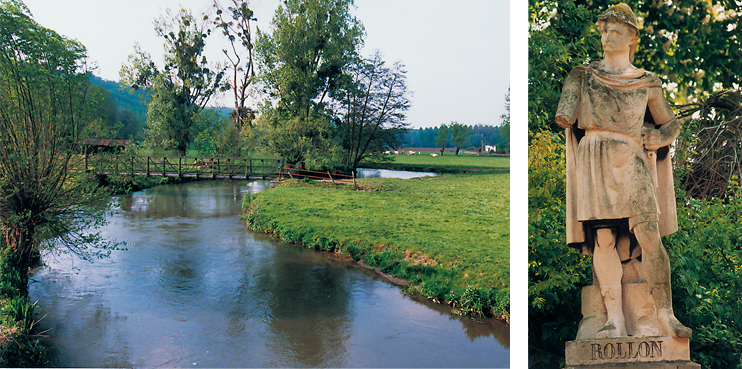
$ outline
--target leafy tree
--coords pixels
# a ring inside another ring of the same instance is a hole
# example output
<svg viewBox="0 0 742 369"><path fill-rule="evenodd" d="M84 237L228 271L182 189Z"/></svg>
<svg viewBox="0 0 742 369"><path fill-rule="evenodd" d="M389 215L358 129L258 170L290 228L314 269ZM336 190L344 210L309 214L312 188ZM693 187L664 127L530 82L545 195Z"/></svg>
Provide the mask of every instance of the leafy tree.
<svg viewBox="0 0 742 369"><path fill-rule="evenodd" d="M444 153L445 148L448 143L450 138L449 127L444 124L440 124L442 125L437 129L437 134L435 138L435 142L437 146L441 147L440 153L442 157Z"/></svg>
<svg viewBox="0 0 742 369"><path fill-rule="evenodd" d="M90 113L91 121L85 127L81 137L92 138L117 138L123 126L119 121L119 113L110 93L102 87L91 84L88 88L88 92L90 104L86 105L91 109Z"/></svg>
<svg viewBox="0 0 742 369"><path fill-rule="evenodd" d="M226 116L219 114L215 109L205 109L196 117L196 127L203 127L194 139L193 148L197 150L203 155L207 155L225 157L239 157L242 149L245 145L245 141L233 121L227 120ZM243 129L248 129L248 127L243 127Z"/></svg>
<svg viewBox="0 0 742 369"><path fill-rule="evenodd" d="M109 198L88 175L71 170L85 125L91 118L88 98L89 74L85 68L86 51L84 46L36 23L25 5L19 1L0 1L0 37L3 47L0 51L0 231L3 237L1 242L16 259L15 263L23 268L31 264L33 251L45 241L66 246L69 250L88 257L105 253L111 244L104 242L98 234L90 234L87 230L99 226L105 221L104 210Z"/></svg>
<svg viewBox="0 0 742 369"><path fill-rule="evenodd" d="M371 58L357 62L350 67L345 86L337 94L337 105L335 111L338 116L338 134L341 140L344 153L343 164L355 170L362 160L373 157L378 158L384 151L400 146L401 137L408 125L405 121L405 113L410 104L407 96L406 79L406 71L400 63L395 63L391 68L386 66L379 52Z"/></svg>
<svg viewBox="0 0 742 369"><path fill-rule="evenodd" d="M230 42L231 51L224 49L223 52L229 61L232 72L232 82L225 85L225 89L232 89L234 96L234 110L231 115L238 132L244 124L251 125L256 113L250 108L245 105L248 97L248 88L255 78L255 71L253 63L253 49L251 21L255 21L254 13L248 6L247 1L232 0L232 5L226 8L229 18L224 17L225 10L215 0L216 15L215 26L220 29Z"/></svg>
<svg viewBox="0 0 742 369"><path fill-rule="evenodd" d="M211 32L205 19L197 19L187 9L182 9L175 15L169 9L166 15L155 22L155 31L165 42L165 66L161 71L148 54L137 45L134 53L129 58L129 64L122 67L120 74L122 85L138 90L147 89L150 95L148 106L146 135L149 142L159 147L178 150L180 155L184 155L194 136L192 131L193 119L205 106L214 94L223 88L224 69L220 66L210 67L203 53L206 39Z"/></svg>
<svg viewBox="0 0 742 369"><path fill-rule="evenodd" d="M451 141L455 147L455 156L457 156L462 146L466 145L470 135L470 127L466 126L454 121L449 126L450 137Z"/></svg>
<svg viewBox="0 0 742 369"><path fill-rule="evenodd" d="M125 131L136 131L137 127L146 121L146 113L147 109L146 100L146 91L139 91L135 92L128 88L121 88L119 82L105 80L94 75L91 75L91 83L105 88L111 95L120 113L126 115L130 115L137 121L130 129L128 124L122 122ZM120 138L126 138L130 135L125 135ZM130 136L137 136L135 134Z"/></svg>
<svg viewBox="0 0 742 369"><path fill-rule="evenodd" d="M503 142L499 146L501 147L501 151L510 152L510 93L508 90L505 100L506 113L501 115L502 123L500 131L500 136Z"/></svg>
<svg viewBox="0 0 742 369"><path fill-rule="evenodd" d="M327 101L337 90L339 81L349 62L357 58L357 49L362 42L363 28L359 21L348 12L353 0L287 0L278 7L272 21L273 31L270 35L257 30L256 52L263 89L275 103L269 101L262 105L262 125L266 132L263 136L269 148L281 155L291 164L302 163L308 160L317 160L322 156L332 155L333 150L331 117L326 110Z"/></svg>

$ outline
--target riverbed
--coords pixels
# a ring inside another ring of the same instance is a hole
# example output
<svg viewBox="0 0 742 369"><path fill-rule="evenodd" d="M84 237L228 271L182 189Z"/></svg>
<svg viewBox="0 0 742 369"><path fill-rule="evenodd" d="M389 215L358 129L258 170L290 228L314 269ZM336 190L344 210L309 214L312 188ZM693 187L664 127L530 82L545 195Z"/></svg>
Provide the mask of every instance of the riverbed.
<svg viewBox="0 0 742 369"><path fill-rule="evenodd" d="M453 315L448 307L404 295L399 287L385 279L338 256L278 242L265 235L248 230L240 219L242 196L268 188L268 182L208 181L157 187L120 198L121 205L110 218L102 234L109 239L127 242L126 250L114 251L109 258L86 262L69 255L44 257L47 265L33 275L29 288L31 300L38 301L42 329L51 329L43 342L49 346L52 366L79 367L491 367L509 367L509 327L497 321L472 319Z"/></svg>

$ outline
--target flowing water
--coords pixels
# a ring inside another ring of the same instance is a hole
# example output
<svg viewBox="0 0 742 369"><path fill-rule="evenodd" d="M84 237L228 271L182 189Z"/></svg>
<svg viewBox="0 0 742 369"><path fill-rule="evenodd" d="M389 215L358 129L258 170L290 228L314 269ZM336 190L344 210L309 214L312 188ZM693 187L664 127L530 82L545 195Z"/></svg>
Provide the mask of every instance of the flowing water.
<svg viewBox="0 0 742 369"><path fill-rule="evenodd" d="M267 188L268 182L212 181L158 187L121 198L121 208L113 214L103 232L107 238L127 242L127 250L115 251L110 257L89 263L71 256L45 257L47 266L35 273L29 286L31 299L38 300L38 312L45 316L39 326L50 330L46 339L53 366L92 367L500 367L509 367L509 327L493 320L479 321L454 315L446 307L403 295L398 286L340 257L274 241L266 236L247 230L240 219L242 195Z"/></svg>

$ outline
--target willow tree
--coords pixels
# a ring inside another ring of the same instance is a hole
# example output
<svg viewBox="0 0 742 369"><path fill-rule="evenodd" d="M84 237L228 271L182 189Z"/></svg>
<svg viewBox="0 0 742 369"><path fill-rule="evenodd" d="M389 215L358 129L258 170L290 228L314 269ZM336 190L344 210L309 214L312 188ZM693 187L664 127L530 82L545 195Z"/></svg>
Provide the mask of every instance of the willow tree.
<svg viewBox="0 0 742 369"><path fill-rule="evenodd" d="M87 175L72 170L73 160L79 152L79 139L88 118L87 91L89 84L89 75L85 68L86 50L84 46L36 23L31 17L28 9L20 0L0 1L0 37L3 47L0 51L0 231L5 245L21 266L27 266L32 260L32 252L44 241L53 241L68 246L70 250L87 255L105 252L107 244L96 234L87 233L90 228L101 225L104 220L103 207L109 198ZM98 247L86 250L85 245L92 245Z"/></svg>

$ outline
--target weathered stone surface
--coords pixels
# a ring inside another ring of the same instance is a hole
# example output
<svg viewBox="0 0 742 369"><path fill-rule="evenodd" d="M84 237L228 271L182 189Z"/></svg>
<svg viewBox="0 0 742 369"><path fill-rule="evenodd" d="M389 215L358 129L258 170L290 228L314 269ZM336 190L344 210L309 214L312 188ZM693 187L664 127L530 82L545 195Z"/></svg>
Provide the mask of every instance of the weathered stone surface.
<svg viewBox="0 0 742 369"><path fill-rule="evenodd" d="M636 18L629 6L623 3L612 6L598 18L597 26L603 48L603 60L576 67L566 79L555 117L557 124L567 129L566 136L566 233L568 245L593 256L594 285L583 289L582 304L583 319L580 324L576 343L588 339L622 339L631 340L657 336L685 339L684 356L688 356L687 342L693 332L677 320L672 309L669 260L660 237L677 232L677 222L669 145L679 136L681 124L663 95L661 80L651 72L632 66L633 56L639 39ZM657 360L689 360L672 357ZM641 348L653 346L637 341ZM619 349L610 343L606 349ZM627 341L625 350L635 343ZM665 354L674 352L672 345Z"/></svg>
<svg viewBox="0 0 742 369"><path fill-rule="evenodd" d="M688 361L678 361L674 362L646 363L630 363L608 364L600 365L578 366L568 366L564 369L588 369L586 368L595 369L700 369L701 365Z"/></svg>
<svg viewBox="0 0 742 369"><path fill-rule="evenodd" d="M639 262L633 261L623 265L622 291L623 299L623 308L627 333L631 336L658 336L657 317L654 301L649 294L649 286L637 270ZM581 340L598 338L598 332L607 321L607 315L599 287L594 285L583 287L581 297L582 306L581 310L583 317L580 323L576 339Z"/></svg>
<svg viewBox="0 0 742 369"><path fill-rule="evenodd" d="M633 363L690 362L689 340L684 338L648 336L646 337L628 337L570 341L566 343L565 357L567 366L589 366L610 364Z"/></svg>

